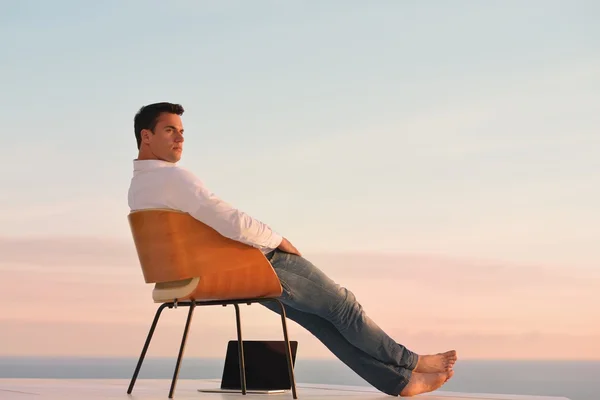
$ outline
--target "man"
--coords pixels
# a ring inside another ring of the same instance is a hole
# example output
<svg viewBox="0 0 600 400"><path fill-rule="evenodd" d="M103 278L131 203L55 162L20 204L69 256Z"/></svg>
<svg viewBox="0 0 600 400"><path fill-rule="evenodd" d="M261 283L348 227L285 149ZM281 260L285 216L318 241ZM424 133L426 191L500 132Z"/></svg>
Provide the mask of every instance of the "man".
<svg viewBox="0 0 600 400"><path fill-rule="evenodd" d="M337 284L303 257L290 241L273 230L267 225L228 204L213 193L192 173L176 165L182 156L184 133L181 117L184 111L181 105L169 103L156 103L141 108L134 118L134 127L139 153L134 163L134 173L128 195L130 209L167 208L186 212L211 227L224 236L260 249L272 265L281 282L283 289L281 300L285 305L287 316L309 331L342 361L378 390L393 396L410 396L435 390L453 376L453 366L457 358L455 351L423 356L417 355L392 339L367 316L353 294L347 289ZM277 312L275 307L264 304L270 309Z"/></svg>

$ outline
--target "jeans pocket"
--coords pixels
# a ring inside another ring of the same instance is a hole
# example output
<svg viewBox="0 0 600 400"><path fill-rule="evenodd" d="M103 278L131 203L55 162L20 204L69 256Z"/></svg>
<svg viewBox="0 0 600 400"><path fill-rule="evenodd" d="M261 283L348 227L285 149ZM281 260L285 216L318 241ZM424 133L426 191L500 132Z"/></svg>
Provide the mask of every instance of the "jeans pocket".
<svg viewBox="0 0 600 400"><path fill-rule="evenodd" d="M281 297L284 299L291 300L292 298L292 293L291 288L287 282L283 279L282 280L280 276L279 280L282 287L282 293Z"/></svg>

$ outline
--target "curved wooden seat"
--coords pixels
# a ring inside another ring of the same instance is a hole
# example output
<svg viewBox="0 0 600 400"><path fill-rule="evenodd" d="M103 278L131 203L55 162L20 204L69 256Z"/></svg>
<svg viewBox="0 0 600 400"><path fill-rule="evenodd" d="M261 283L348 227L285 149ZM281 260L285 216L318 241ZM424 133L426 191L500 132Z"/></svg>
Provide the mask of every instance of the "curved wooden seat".
<svg viewBox="0 0 600 400"><path fill-rule="evenodd" d="M176 308L178 304L189 309L168 397L173 397L190 325L195 307L201 305L233 305L235 310L239 352L240 378L242 394L246 394L246 378L239 303L274 302L278 305L286 347L286 357L293 398L297 397L290 343L287 331L285 306L278 298L282 293L282 286L271 264L259 249L224 237L215 230L186 213L169 209L148 209L130 212L128 219L145 282L155 284L152 296L155 302L162 303L157 310L127 391L131 394L160 316L164 308Z"/></svg>
<svg viewBox="0 0 600 400"><path fill-rule="evenodd" d="M165 209L149 209L130 212L128 218L137 253L146 283L155 283L153 297L155 302L180 301L224 300L250 298L277 297L281 295L282 288L278 278L270 263L259 249L224 237L215 230L186 213ZM176 299L170 296L177 294Z"/></svg>

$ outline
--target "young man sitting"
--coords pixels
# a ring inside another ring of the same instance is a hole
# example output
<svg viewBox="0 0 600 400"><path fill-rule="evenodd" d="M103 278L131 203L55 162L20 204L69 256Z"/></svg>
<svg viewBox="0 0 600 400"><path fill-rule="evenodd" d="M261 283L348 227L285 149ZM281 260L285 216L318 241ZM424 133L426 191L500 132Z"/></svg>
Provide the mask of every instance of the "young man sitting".
<svg viewBox="0 0 600 400"><path fill-rule="evenodd" d="M393 396L410 396L436 390L453 376L453 366L457 359L455 350L431 355L418 355L392 339L372 320L368 317L351 291L333 281L304 257L291 243L264 223L235 208L210 191L195 175L177 165L182 155L184 139L181 116L185 110L180 104L158 103L142 107L135 116L134 127L139 154L134 163L134 170L128 197L129 209L168 208L188 213L226 237L260 249L272 265L284 289L280 299L284 303L287 316L309 331L343 362L378 390ZM277 313L275 306L263 304Z"/></svg>

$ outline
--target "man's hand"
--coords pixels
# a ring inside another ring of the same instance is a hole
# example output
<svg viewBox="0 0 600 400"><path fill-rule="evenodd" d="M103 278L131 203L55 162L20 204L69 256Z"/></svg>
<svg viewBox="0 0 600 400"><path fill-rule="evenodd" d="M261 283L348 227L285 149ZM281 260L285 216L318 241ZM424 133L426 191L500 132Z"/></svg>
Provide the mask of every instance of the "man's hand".
<svg viewBox="0 0 600 400"><path fill-rule="evenodd" d="M285 238L284 237L282 241L280 244L277 248L282 251L300 256L301 256L301 253Z"/></svg>

